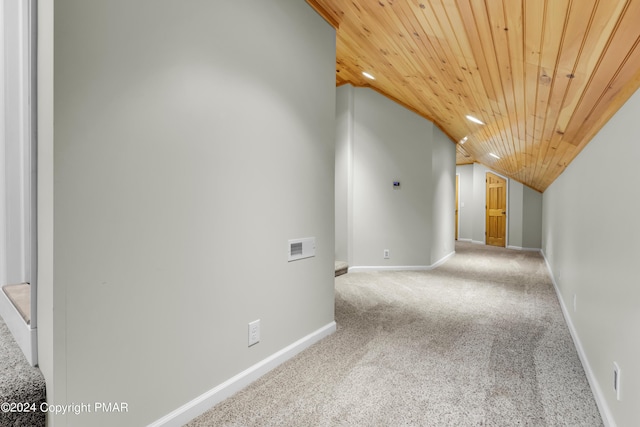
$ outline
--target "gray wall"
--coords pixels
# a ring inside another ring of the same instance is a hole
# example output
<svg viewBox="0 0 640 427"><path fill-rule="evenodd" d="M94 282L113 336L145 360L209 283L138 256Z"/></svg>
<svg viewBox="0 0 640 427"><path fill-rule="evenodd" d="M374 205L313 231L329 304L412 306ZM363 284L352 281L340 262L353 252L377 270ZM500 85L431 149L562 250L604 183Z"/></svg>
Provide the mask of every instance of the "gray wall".
<svg viewBox="0 0 640 427"><path fill-rule="evenodd" d="M485 243L486 239L485 233L486 223L486 172L490 170L482 165L475 163L473 166L473 177L472 188L473 200L471 208L469 211L472 217L472 233L471 240L477 243Z"/></svg>
<svg viewBox="0 0 640 427"><path fill-rule="evenodd" d="M458 202L459 208L459 231L458 233L459 239L464 239L471 240L473 231L473 218L472 210L474 203L473 178L473 164L456 166L456 172L459 176L459 183L458 194L459 198Z"/></svg>
<svg viewBox="0 0 640 427"><path fill-rule="evenodd" d="M542 217L543 195L539 192L523 185L523 199L522 220L523 224L522 235L522 248L542 248Z"/></svg>
<svg viewBox="0 0 640 427"><path fill-rule="evenodd" d="M433 195L430 183L431 173L431 147L428 139L433 131L433 124L370 89L355 88L353 154L353 266L404 265L430 265L430 246L432 214L431 203ZM391 259L383 259L383 249L390 249ZM401 185L397 190L393 186L393 181L400 181Z"/></svg>
<svg viewBox="0 0 640 427"><path fill-rule="evenodd" d="M519 249L541 249L542 211L542 194L518 182L507 178L507 245L512 248ZM456 171L460 176L459 189L460 219L459 239L485 244L486 215L486 172L497 173L483 165L474 162L474 164L457 166Z"/></svg>
<svg viewBox="0 0 640 427"><path fill-rule="evenodd" d="M344 85L336 89L336 142L335 165L335 240L336 244L335 253L336 260L345 261L349 260L348 244L351 227L349 226L351 193L352 155L353 123L353 114L354 92L351 86Z"/></svg>
<svg viewBox="0 0 640 427"><path fill-rule="evenodd" d="M333 322L335 69L335 31L305 3L280 0L265 2L214 2L161 0L111 1L61 0L40 3L40 97L41 243L41 294L38 301L43 329L40 339L49 403L94 402L129 402L128 414L87 414L55 418L52 425L105 425L138 426L151 423L303 337ZM287 263L287 239L316 236L316 257ZM261 318L261 343L247 348L247 323Z"/></svg>
<svg viewBox="0 0 640 427"><path fill-rule="evenodd" d="M436 263L455 251L455 191L456 157L455 144L437 127L433 125L432 162L432 174L431 181L433 189L433 198L431 204L433 212L432 219L431 264Z"/></svg>
<svg viewBox="0 0 640 427"><path fill-rule="evenodd" d="M542 214L542 194L535 190L516 181L509 180L509 235L508 246L517 249L541 249Z"/></svg>
<svg viewBox="0 0 640 427"><path fill-rule="evenodd" d="M640 258L640 234L637 162L640 152L637 138L640 133L640 92L636 92L594 138L565 171L544 193L542 248L551 268L571 325L583 354L583 361L601 404L601 411L613 425L624 426L636 425L640 416L638 405L640 401L640 341L638 337L640 290L638 283L637 265ZM614 361L621 369L621 401L615 399L612 382ZM576 300L575 311L573 306L574 295Z"/></svg>
<svg viewBox="0 0 640 427"><path fill-rule="evenodd" d="M337 237L337 253L343 253L346 245L350 267L392 268L397 267L427 267L453 252L454 220L455 145L430 122L372 90L345 85L338 88L338 124L336 163L341 172L336 171L336 194L343 195L336 204L343 225L337 225L337 229L348 231ZM390 249L391 259L383 259L383 249ZM394 188L393 181L400 181L400 188ZM351 125L341 125L343 120L350 121Z"/></svg>
<svg viewBox="0 0 640 427"><path fill-rule="evenodd" d="M509 180L508 207L507 206L508 218L508 246L517 247L523 247L523 220L524 204L523 195L525 186L520 183L510 180Z"/></svg>

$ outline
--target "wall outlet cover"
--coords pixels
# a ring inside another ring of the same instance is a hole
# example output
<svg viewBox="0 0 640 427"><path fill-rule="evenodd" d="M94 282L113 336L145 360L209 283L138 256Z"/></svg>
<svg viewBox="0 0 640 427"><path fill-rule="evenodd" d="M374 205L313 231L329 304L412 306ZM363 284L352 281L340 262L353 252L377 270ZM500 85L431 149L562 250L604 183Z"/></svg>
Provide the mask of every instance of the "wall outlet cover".
<svg viewBox="0 0 640 427"><path fill-rule="evenodd" d="M256 344L260 341L260 319L253 321L248 324L248 346L250 347Z"/></svg>
<svg viewBox="0 0 640 427"><path fill-rule="evenodd" d="M615 361L613 364L613 387L616 394L616 398L617 400L621 400L621 371L617 363Z"/></svg>

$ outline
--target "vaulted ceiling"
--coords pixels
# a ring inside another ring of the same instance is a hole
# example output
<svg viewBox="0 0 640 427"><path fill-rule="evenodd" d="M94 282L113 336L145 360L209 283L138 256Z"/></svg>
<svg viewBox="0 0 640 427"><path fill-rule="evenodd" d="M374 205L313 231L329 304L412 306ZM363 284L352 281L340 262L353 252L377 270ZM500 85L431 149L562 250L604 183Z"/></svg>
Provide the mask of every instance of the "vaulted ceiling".
<svg viewBox="0 0 640 427"><path fill-rule="evenodd" d="M433 122L457 144L457 165L478 162L539 191L544 191L564 170L571 161L640 85L640 0L306 0L309 4L335 28L337 36L336 83L370 87ZM468 114L485 123L477 124L467 119ZM376 80L367 79L362 72L370 73Z"/></svg>

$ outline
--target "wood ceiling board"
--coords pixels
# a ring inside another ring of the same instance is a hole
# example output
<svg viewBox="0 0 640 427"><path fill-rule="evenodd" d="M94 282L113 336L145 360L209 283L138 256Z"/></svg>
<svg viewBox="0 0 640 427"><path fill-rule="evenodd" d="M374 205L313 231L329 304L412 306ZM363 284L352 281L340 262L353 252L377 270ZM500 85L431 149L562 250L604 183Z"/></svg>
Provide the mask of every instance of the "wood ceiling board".
<svg viewBox="0 0 640 427"><path fill-rule="evenodd" d="M513 8L505 9L506 28L509 30L505 30L510 54L509 63L513 81L513 86L516 110L517 132L517 137L514 143L514 148L517 153L525 153L526 127L526 100L525 96L527 83L525 72L524 34L523 11L522 4L518 2L513 2ZM523 167L520 159L516 163L518 167Z"/></svg>
<svg viewBox="0 0 640 427"><path fill-rule="evenodd" d="M620 41L624 46L625 37L614 42L614 37L623 22L609 18L616 16L620 17L622 13L628 13L630 2L600 2L591 24L591 37L587 37L584 50L587 61L579 62L575 72L579 77L583 71L590 76L587 82L576 88L580 95L570 94L570 101L563 115L558 111L557 119L560 132L564 129L562 136L558 133L550 135L550 142L543 158L538 163L537 173L548 178L541 181L551 183L562 171L557 169L558 165L566 167L569 162L563 159L567 153L558 139L569 141L573 144L579 144L584 137L577 134L582 130L589 128L588 118L599 101L612 74L616 72L619 66L620 57L608 60L602 55L602 51L613 44L620 50ZM593 28L599 29L600 24L609 28L609 32L605 32L606 36L612 33L612 37L602 37L602 31L593 32ZM589 52L597 52L597 56L593 54L589 55ZM569 155L576 150L571 150ZM553 166L550 171L549 166ZM571 121L574 125L570 126Z"/></svg>
<svg viewBox="0 0 640 427"><path fill-rule="evenodd" d="M524 87L524 77L521 50L521 43L510 41L509 33L514 32L514 39L517 35L516 22L521 20L521 10L517 7L522 5L518 2L510 2L508 8L504 8L502 2L487 2L488 15L491 21L493 44L499 68L508 119L507 130L507 140L503 142L502 147L497 153L501 158L504 169L512 173L519 169L515 156L510 153L519 152L518 141L523 136L520 132L520 116L524 115L524 104L519 102L517 93L522 87L521 94ZM507 23L507 14L511 17L513 28ZM516 57L512 61L512 56Z"/></svg>
<svg viewBox="0 0 640 427"><path fill-rule="evenodd" d="M541 175L548 175L554 178L565 169L567 163L561 160L567 152L574 153L563 143L567 142L572 143L575 139L573 134L567 130L568 118L573 116L580 95L587 89L589 82L588 76L593 72L580 66L580 62L588 42L594 40L589 34L597 12L597 2L584 2L570 4L570 13L565 21L566 27L564 31L554 81L554 92L549 102L546 124L542 137L547 146L542 161L538 163L538 170ZM550 172L549 166L553 167ZM562 110L565 114L561 115Z"/></svg>
<svg viewBox="0 0 640 427"><path fill-rule="evenodd" d="M524 171L523 182L527 182L533 179L534 166L538 150L542 124L544 123L544 117L537 114L539 83L541 65L542 37L542 30L544 23L546 5L545 1L527 1L523 10L525 77L526 81L525 90L525 137L526 141L525 150L527 162Z"/></svg>
<svg viewBox="0 0 640 427"><path fill-rule="evenodd" d="M615 93L613 91L609 94L616 97L609 103L604 103L601 105L607 105L607 109L601 112L597 117L598 122L588 131L589 133L583 138L582 142L579 146L575 147L573 153L566 153L560 162L566 164L565 169L571 162L596 134L616 112L618 104L622 105L632 94L640 88L640 67L625 67L624 72L620 73L619 77L621 81L628 82L619 92ZM634 57L640 54L640 47L636 46ZM636 73L631 76L634 72Z"/></svg>
<svg viewBox="0 0 640 427"><path fill-rule="evenodd" d="M495 117L501 118L500 103L494 83L498 81L493 78L488 60L484 53L485 48L481 39L480 32L471 3L467 0L456 3L460 21L465 31L459 31L463 34L459 37L467 40L470 52L466 52L464 56L473 56L476 65L475 69L471 68L475 82L474 96L479 99L478 106L483 113L482 117L492 117L491 121L487 123L487 128L468 132L469 140L468 144L472 145L478 141L489 141L495 134L500 141L504 137L500 135L499 124ZM477 150L468 150L472 157L477 160L478 155L484 154Z"/></svg>
<svg viewBox="0 0 640 427"><path fill-rule="evenodd" d="M483 51L483 47L481 43L478 30L470 3L467 1L462 1L457 4L457 8L459 15L459 21L463 24L458 28L462 28L466 29L460 33L464 34L459 38L464 38L468 43L468 51L464 54L473 58L475 64L469 64L474 75L479 75L482 83L478 87L482 88L487 99L491 107L488 111L492 112L498 109L498 103L496 93L493 87L493 83Z"/></svg>
<svg viewBox="0 0 640 427"><path fill-rule="evenodd" d="M447 92L447 87L451 87L451 81L443 82L440 80L441 76L438 71L438 64L437 55L431 42L424 37L416 36L416 34L422 34L422 29L418 22L407 19L402 24L395 12L391 11L387 18L399 28L398 42L402 44L403 56L413 58L418 67L405 67L406 74L413 78L417 83L421 82L435 94L436 99L429 97L429 91L421 92L425 102L431 105L441 102L436 98L444 98L444 110L434 111L432 115L451 126L450 118L458 114L455 110L458 106L450 100L450 96ZM404 90L411 92L412 87L405 87Z"/></svg>
<svg viewBox="0 0 640 427"><path fill-rule="evenodd" d="M437 98L439 97L438 91L445 91L444 87L436 88L437 82L423 80L418 82L418 87L426 87L430 89L425 91L422 98L413 90L402 90L402 86L397 84L398 81L405 81L405 76L410 76L420 80L424 73L423 69L428 69L431 65L423 60L421 55L416 55L419 60L409 61L404 70L404 75L394 67L388 68L381 72L393 75L396 83L395 88L391 90L378 78L371 85L386 93L401 92L399 97L392 96L396 99L403 99L403 104L424 112L420 115L432 117L436 120L446 121L447 110ZM380 56L379 52L391 52L394 56L406 58L414 55L417 49L416 45L411 45L411 37L395 37L394 33L383 39L371 36L373 44L361 47L362 51L369 52L369 56ZM369 10L369 20L360 25L385 26L398 26L397 22L386 22L387 17L381 12L375 14Z"/></svg>
<svg viewBox="0 0 640 427"><path fill-rule="evenodd" d="M573 113L566 131L562 137L562 142L569 141L572 145L585 145L588 141L587 134L598 118L607 111L617 92L627 84L629 79L640 66L639 56L631 54L637 46L640 30L633 23L640 10L631 7L627 7L610 41L604 54L600 59L587 87L583 93L578 106ZM540 165L540 175L547 177L549 183L565 169L569 162L580 150L571 150L567 152L556 136L549 146L559 146L559 148L547 153ZM616 79L625 67L627 70L623 79ZM628 69L626 67L628 60L632 61ZM631 40L635 35L636 41ZM628 2L625 6L632 6ZM640 7L637 2L635 7Z"/></svg>
<svg viewBox="0 0 640 427"><path fill-rule="evenodd" d="M457 105L455 118L458 123L456 127L456 141L470 135L479 130L475 125L468 123L460 123L458 118L467 114L483 97L477 97L477 82L468 70L469 66L466 62L464 55L460 52L457 40L454 44L450 45L451 49L449 51L443 50L439 42L438 45L439 52L437 56L446 58L442 60L446 62L459 73L455 77L456 81L447 83L456 87L456 92L447 94L447 96L457 98L458 102ZM447 32L452 33L447 20L444 26ZM439 70L440 75L444 72L447 77L446 68L443 70Z"/></svg>
<svg viewBox="0 0 640 427"><path fill-rule="evenodd" d="M436 34L429 22L420 22L419 18L412 14L406 15L400 9L399 16L403 17L405 22L404 29L409 36L404 38L415 41L414 50L419 57L421 52L432 61L423 65L429 74L426 81L437 85L437 92L439 97L443 99L447 106L447 110L446 114L454 118L459 116L461 112L467 110L468 97L463 93L467 92L462 88L462 78L457 75L451 75L442 72L441 63L446 62L453 62L452 57L447 57L440 44L439 39L436 35L426 39L420 36L421 33L431 33ZM417 12L419 17L421 12ZM460 125L456 127L460 129ZM459 129L456 133L460 133Z"/></svg>
<svg viewBox="0 0 640 427"><path fill-rule="evenodd" d="M310 4L337 29L336 83L370 87L433 122L454 141L469 137L464 147L457 145L456 162L478 161L541 192L558 176L608 119L637 88L637 78L640 67L640 27L636 24L640 13L640 0L348 0L309 0ZM485 126L474 125L465 118L466 113L485 121ZM371 69L376 77L375 81L366 80L360 73ZM501 156L500 161L487 157L490 152Z"/></svg>
<svg viewBox="0 0 640 427"><path fill-rule="evenodd" d="M550 100L553 95L557 65L559 58L559 52L562 47L563 38L570 4L570 0L544 0L544 16L541 29L541 43L538 72L537 87L534 139L538 141L537 150L534 154L533 180L534 180L549 149L549 141L544 139L544 133L549 121L549 110Z"/></svg>
<svg viewBox="0 0 640 427"><path fill-rule="evenodd" d="M556 125L557 129L566 133L567 126L569 121L573 115L583 93L587 88L591 75L595 69L599 61L601 52L605 47L608 41L607 38L599 37L601 33L610 34L614 27L621 13L624 9L625 3L620 1L613 10L604 7L600 4L594 4L593 13L588 24L588 30L581 50L578 55L578 59L574 69L571 72L576 76L570 83L566 96L561 109L558 115Z"/></svg>
<svg viewBox="0 0 640 427"><path fill-rule="evenodd" d="M504 83L501 79L501 72L494 43L493 32L491 26L491 21L486 8L484 0L470 0L471 7L482 48L482 53L485 58L485 62L488 68L487 72L490 77L496 95L497 107L490 115L484 114L476 116L489 125L497 127L499 132L495 133L491 142L495 144L507 143L511 139L509 128L509 114L507 110L507 100L504 90ZM492 144L492 151L498 151L497 146ZM485 155L489 155L486 151Z"/></svg>
<svg viewBox="0 0 640 427"><path fill-rule="evenodd" d="M567 132L575 132L577 140L576 145L583 139L586 132L585 123L597 110L607 109L607 105L599 106L602 101L606 104L616 97L606 93L612 90L615 92L621 90L627 82L617 77L621 73L628 79L640 66L640 57L637 53L636 49L640 35L640 27L637 22L640 15L640 2L630 3L619 23L612 38L593 75L590 83L581 100L580 104L574 113L567 128ZM622 72L626 66L630 67L630 71Z"/></svg>
<svg viewBox="0 0 640 427"><path fill-rule="evenodd" d="M463 79L468 83L471 100L486 114L493 116L493 112L498 109L498 105L495 101L495 92L486 72L487 79L483 79L480 69L488 69L483 54L477 57L483 65L479 67L472 49L472 43L467 34L477 35L477 30L468 3L464 2L460 10L453 2L449 1L444 6L444 14L448 17L449 36L451 40L456 40L455 44L451 45L457 67L464 72ZM468 127L468 133L461 135L459 139L465 136L473 136L477 138L482 138L482 129L474 135L472 129ZM487 123L487 133L496 133L497 129L495 123ZM464 23L461 10L463 10L469 24ZM459 31L464 27L467 31Z"/></svg>

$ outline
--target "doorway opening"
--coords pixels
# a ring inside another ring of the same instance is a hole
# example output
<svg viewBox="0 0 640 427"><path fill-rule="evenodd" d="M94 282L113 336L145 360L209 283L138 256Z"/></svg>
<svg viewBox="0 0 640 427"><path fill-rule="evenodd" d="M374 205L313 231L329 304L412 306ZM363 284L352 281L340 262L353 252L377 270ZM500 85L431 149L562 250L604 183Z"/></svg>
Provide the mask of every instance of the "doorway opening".
<svg viewBox="0 0 640 427"><path fill-rule="evenodd" d="M36 0L3 0L0 6L0 171L0 270L0 315L31 365L37 365L37 316L36 306L37 298L36 191L36 82Z"/></svg>

